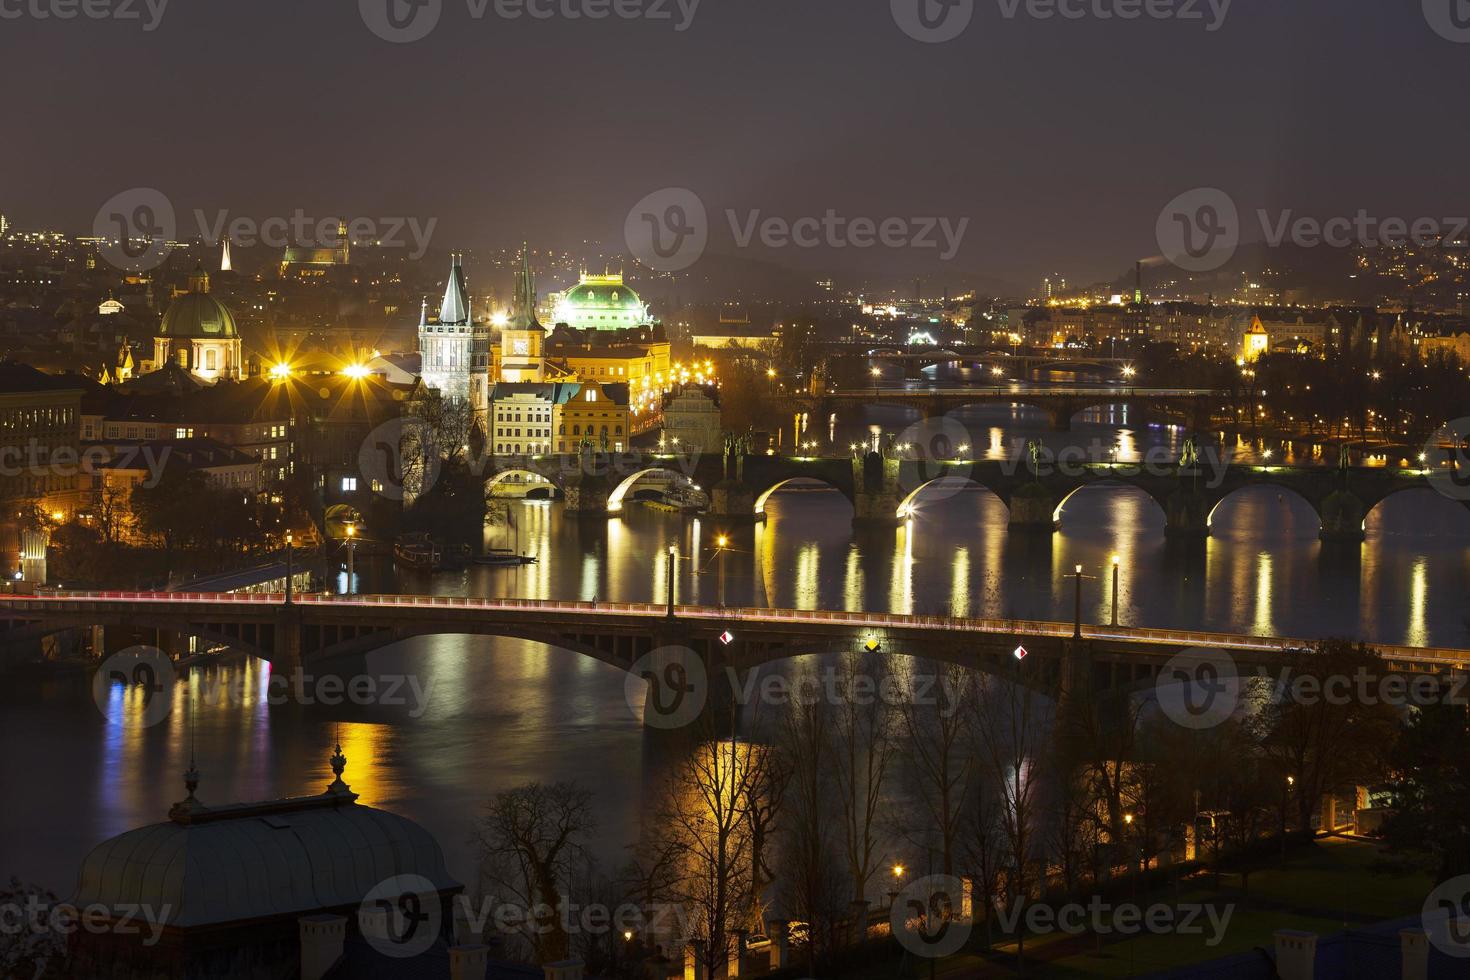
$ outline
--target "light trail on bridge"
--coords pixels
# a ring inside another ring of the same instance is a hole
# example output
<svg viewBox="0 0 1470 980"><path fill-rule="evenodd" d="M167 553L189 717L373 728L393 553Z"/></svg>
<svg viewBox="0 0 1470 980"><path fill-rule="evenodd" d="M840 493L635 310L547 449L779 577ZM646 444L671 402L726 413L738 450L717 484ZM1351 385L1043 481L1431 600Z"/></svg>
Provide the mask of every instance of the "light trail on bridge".
<svg viewBox="0 0 1470 980"><path fill-rule="evenodd" d="M1063 639L1073 637L1073 622L970 618L842 611L675 605L675 619L725 624L826 625L845 628L884 630L939 630L972 634ZM667 605L647 603L482 598L383 594L350 596L296 593L292 603L316 608L423 610L446 609L508 613L564 613L579 616L665 621ZM69 609L72 604L124 607L141 604L237 609L241 606L281 606L286 602L284 593L216 593L96 591L67 591L0 599L0 610L34 611ZM1083 625L1080 631L1084 640L1122 642L1146 646L1206 648L1247 653L1286 653L1310 648L1316 641L1310 639L1122 626ZM1387 660L1463 670L1470 661L1470 649L1368 644Z"/></svg>

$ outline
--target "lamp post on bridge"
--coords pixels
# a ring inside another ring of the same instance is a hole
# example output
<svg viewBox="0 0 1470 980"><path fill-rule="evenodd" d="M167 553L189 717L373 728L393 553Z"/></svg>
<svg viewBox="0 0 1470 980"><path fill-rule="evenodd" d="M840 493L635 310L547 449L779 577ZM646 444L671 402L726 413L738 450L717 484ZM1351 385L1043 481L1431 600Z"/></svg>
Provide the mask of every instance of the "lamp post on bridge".
<svg viewBox="0 0 1470 980"><path fill-rule="evenodd" d="M354 592L354 560L356 541L356 532L355 523L348 523L346 527L347 540L346 544L347 556L347 567L346 594L351 596Z"/></svg>
<svg viewBox="0 0 1470 980"><path fill-rule="evenodd" d="M1074 639L1081 639L1080 621L1081 617L1081 592L1083 565L1075 564L1074 571L1075 586L1074 593Z"/></svg>
<svg viewBox="0 0 1470 980"><path fill-rule="evenodd" d="M285 576L285 602L288 606L292 602L293 584L293 535L289 529L286 533L285 548L286 569Z"/></svg>
<svg viewBox="0 0 1470 980"><path fill-rule="evenodd" d="M1112 573L1111 612L1110 625L1114 627L1118 626L1119 575L1120 559L1115 553L1112 557Z"/></svg>
<svg viewBox="0 0 1470 980"><path fill-rule="evenodd" d="M677 551L676 546L670 545L667 551L667 618L674 619L676 561Z"/></svg>

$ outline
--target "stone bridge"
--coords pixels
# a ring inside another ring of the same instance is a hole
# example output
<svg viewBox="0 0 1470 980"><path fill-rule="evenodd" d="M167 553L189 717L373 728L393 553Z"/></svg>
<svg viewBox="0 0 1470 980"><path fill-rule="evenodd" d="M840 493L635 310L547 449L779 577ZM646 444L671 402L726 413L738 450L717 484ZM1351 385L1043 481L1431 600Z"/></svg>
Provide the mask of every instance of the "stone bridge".
<svg viewBox="0 0 1470 980"><path fill-rule="evenodd" d="M1145 464L1092 462L1062 454L1055 460L924 458L910 450L837 457L799 457L748 455L730 461L711 453L645 453L496 457L490 483L531 472L562 492L569 512L593 515L618 514L638 480L659 472L682 476L701 486L710 496L709 518L730 524L762 520L771 493L798 480L836 488L852 505L855 525L899 526L922 509L925 491L937 485L975 485L994 493L1008 508L1011 528L1050 531L1062 526L1067 502L1083 487L1110 487L1143 492L1160 507L1167 536L1185 539L1207 538L1218 505L1232 494L1249 487L1274 487L1303 499L1316 514L1322 541L1363 541L1365 520L1372 509L1392 494L1431 485L1422 472L1383 467L1280 466L1228 463L1210 449L1192 468L1159 459Z"/></svg>
<svg viewBox="0 0 1470 980"><path fill-rule="evenodd" d="M358 669L362 656L390 644L423 635L460 634L512 637L573 651L628 672L649 654L673 645L698 658L708 677L745 674L756 668L795 656L849 652L922 657L1011 678L1060 699L1084 689L1093 695L1146 689L1175 654L1195 649L1226 653L1242 671L1279 668L1310 640L1044 621L983 619L836 611L699 606L655 604L392 595L370 596L279 595L247 593L70 592L31 597L0 597L0 649L15 653L58 631L100 627L121 633L108 649L153 640L137 633L155 630L221 644L269 661L281 669L300 667L323 673ZM1450 677L1466 672L1470 650L1377 646L1389 671Z"/></svg>
<svg viewBox="0 0 1470 980"><path fill-rule="evenodd" d="M815 418L826 418L843 407L893 405L915 409L928 418L942 417L957 409L976 404L1002 404L1032 407L1045 414L1052 430L1070 430L1073 417L1084 410L1106 406L1124 406L1138 422L1153 421L1181 424L1194 431L1208 431L1215 414L1228 411L1228 393L1214 389L1170 388L1149 388L1125 386L1033 386L1005 385L902 389L851 387L793 397L792 401Z"/></svg>

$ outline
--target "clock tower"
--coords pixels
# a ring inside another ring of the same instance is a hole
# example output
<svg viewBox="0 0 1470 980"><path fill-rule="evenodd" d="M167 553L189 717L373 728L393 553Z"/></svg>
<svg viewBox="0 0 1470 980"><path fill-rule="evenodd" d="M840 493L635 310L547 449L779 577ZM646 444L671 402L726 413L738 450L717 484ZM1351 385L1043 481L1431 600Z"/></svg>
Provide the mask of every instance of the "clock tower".
<svg viewBox="0 0 1470 980"><path fill-rule="evenodd" d="M521 268L516 272L512 311L509 319L501 334L501 380L507 382L542 382L545 376L543 354L545 330L535 319L536 294L529 265L528 250L523 242Z"/></svg>

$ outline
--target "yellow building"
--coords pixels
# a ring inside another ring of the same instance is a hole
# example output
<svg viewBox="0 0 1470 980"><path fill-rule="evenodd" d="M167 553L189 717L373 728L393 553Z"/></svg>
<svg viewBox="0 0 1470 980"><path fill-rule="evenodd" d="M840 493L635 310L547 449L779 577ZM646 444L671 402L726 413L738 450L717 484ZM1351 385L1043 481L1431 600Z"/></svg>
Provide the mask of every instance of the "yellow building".
<svg viewBox="0 0 1470 980"><path fill-rule="evenodd" d="M625 385L584 382L570 387L576 389L569 398L557 404L554 411L557 452L576 452L584 438L591 442L594 449L621 452L628 448L631 431L628 391Z"/></svg>

